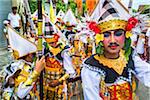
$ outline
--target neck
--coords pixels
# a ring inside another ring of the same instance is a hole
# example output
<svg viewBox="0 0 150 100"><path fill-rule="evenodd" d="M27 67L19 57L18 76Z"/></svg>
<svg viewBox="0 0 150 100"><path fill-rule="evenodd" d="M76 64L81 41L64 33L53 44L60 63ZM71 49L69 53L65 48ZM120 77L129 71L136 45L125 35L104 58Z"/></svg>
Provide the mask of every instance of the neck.
<svg viewBox="0 0 150 100"><path fill-rule="evenodd" d="M110 53L106 51L104 51L104 56L109 59L115 59L119 57L119 53Z"/></svg>

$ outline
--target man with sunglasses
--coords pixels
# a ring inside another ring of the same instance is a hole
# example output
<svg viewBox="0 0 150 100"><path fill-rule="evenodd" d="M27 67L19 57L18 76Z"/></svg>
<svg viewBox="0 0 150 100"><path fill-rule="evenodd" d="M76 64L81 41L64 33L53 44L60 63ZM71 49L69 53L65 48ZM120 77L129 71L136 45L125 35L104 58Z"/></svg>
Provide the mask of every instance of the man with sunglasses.
<svg viewBox="0 0 150 100"><path fill-rule="evenodd" d="M129 24L131 20L135 22L136 18L131 18L127 21L119 19L110 19L106 21L103 21L98 24L99 30L100 28L100 33L96 34L96 37L98 36L98 35L102 38L96 38L97 42L98 40L98 45L101 49L98 50L102 52L97 53L86 59L83 63L83 67L81 73L82 83L84 95L84 99L87 100L134 100L138 98L135 94L136 84L134 75L135 76L147 86L150 86L150 78L146 77L146 76L150 75L150 65L144 61L142 61L136 52L137 51L133 51L130 45L131 45L131 38L130 40L131 29ZM135 27L135 23L131 24Z"/></svg>

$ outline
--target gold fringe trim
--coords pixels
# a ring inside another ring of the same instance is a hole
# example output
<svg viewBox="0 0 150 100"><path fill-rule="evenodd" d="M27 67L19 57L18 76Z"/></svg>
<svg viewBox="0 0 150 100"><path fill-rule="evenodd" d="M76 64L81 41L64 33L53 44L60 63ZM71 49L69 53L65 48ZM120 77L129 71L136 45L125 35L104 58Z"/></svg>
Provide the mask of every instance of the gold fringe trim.
<svg viewBox="0 0 150 100"><path fill-rule="evenodd" d="M107 68L111 68L114 69L117 73L121 75L124 69L125 66L126 68L127 61L124 55L124 51L122 49L119 54L119 58L115 59L109 59L105 57L103 56L105 55L99 55L101 56L95 55L94 58L100 62L98 63L104 64L102 65L109 67Z"/></svg>

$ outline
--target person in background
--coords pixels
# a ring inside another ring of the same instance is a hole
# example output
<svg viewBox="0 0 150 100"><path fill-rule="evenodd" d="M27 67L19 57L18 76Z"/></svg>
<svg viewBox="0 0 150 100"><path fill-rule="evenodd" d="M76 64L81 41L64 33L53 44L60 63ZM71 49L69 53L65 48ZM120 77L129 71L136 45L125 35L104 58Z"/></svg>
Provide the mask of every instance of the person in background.
<svg viewBox="0 0 150 100"><path fill-rule="evenodd" d="M36 64L34 60L36 53L35 55L35 51L34 53L30 53L13 61L12 63L5 67L3 75L5 76L4 83L4 91L2 97L2 98L6 100L15 99L38 99L39 97L38 89L34 87L38 87L38 84L34 84L37 82L38 76L39 76L41 71L44 67L45 62L45 58L44 56L39 60L36 61ZM22 87L26 87L26 89L24 88Z"/></svg>
<svg viewBox="0 0 150 100"><path fill-rule="evenodd" d="M10 23L10 24L16 31L20 32L21 24L21 18L19 14L17 12L17 7L15 6L12 7L12 12L8 14L8 19Z"/></svg>

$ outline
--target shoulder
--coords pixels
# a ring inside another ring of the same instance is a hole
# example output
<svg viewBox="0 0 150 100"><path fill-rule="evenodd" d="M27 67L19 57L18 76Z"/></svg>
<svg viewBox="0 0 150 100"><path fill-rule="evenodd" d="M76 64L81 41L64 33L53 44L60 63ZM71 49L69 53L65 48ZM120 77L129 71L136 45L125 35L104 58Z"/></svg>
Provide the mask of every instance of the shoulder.
<svg viewBox="0 0 150 100"><path fill-rule="evenodd" d="M63 50L61 52L61 56L64 57L64 54L71 55L69 54L70 48L69 46L65 46Z"/></svg>
<svg viewBox="0 0 150 100"><path fill-rule="evenodd" d="M8 19L10 17L12 17L12 13L9 13L8 15Z"/></svg>
<svg viewBox="0 0 150 100"><path fill-rule="evenodd" d="M23 68L24 64L24 62L19 60L20 61L16 60L18 61L13 61L12 63L5 66L4 67L4 73L9 74L7 75L12 75L18 70Z"/></svg>
<svg viewBox="0 0 150 100"><path fill-rule="evenodd" d="M87 80L85 81L94 80L92 81L96 80L100 80L99 79L102 74L97 71L92 70L86 67L83 67L81 71L81 76L82 80Z"/></svg>
<svg viewBox="0 0 150 100"><path fill-rule="evenodd" d="M100 61L98 61L93 57L97 54L93 55L85 60L85 62L84 60L82 65L84 70L84 67L92 71L100 73L101 75L105 75L105 71L103 69L103 65L98 62Z"/></svg>
<svg viewBox="0 0 150 100"><path fill-rule="evenodd" d="M8 15L10 15L8 16L12 15L12 13L11 11Z"/></svg>
<svg viewBox="0 0 150 100"><path fill-rule="evenodd" d="M96 66L100 65L99 61L98 61L93 57L97 54L95 54L91 56L84 61L84 63L89 65L92 66Z"/></svg>
<svg viewBox="0 0 150 100"><path fill-rule="evenodd" d="M56 56L58 59L62 61L65 53L67 53L67 52L69 48L70 47L66 46L60 49L63 49L61 50L60 51Z"/></svg>

